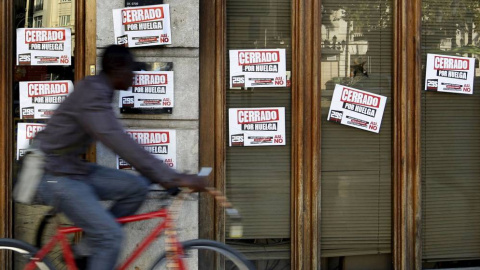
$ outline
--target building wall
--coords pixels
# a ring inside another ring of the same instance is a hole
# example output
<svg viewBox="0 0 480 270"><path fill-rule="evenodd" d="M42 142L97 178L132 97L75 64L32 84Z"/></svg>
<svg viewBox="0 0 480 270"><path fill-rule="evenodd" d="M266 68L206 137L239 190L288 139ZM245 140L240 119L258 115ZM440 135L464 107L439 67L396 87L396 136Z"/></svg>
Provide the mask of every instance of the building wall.
<svg viewBox="0 0 480 270"><path fill-rule="evenodd" d="M181 171L198 172L199 104L199 0L166 0L163 4L170 4L172 44L167 46L136 48L131 49L138 61L147 62L173 62L173 68L175 79L175 105L172 114L156 115L120 115L118 107L118 94L113 105L126 128L159 129L171 129L176 130L177 138L177 170ZM124 8L124 0L115 0L111 1L97 1L97 70L101 69L100 64L102 49L114 42L112 9ZM180 239L186 239L198 238L198 201L185 201L183 205L177 223ZM144 222L125 226L127 237L125 244L125 251L122 258L135 247L137 242L148 228L152 228L158 222ZM158 241L144 256L135 262L132 269L146 269L163 251L163 241ZM97 145L97 163L111 167L116 167L115 155L102 145ZM161 204L153 192L142 208L143 212L157 209ZM188 266L194 270L197 266L193 263Z"/></svg>

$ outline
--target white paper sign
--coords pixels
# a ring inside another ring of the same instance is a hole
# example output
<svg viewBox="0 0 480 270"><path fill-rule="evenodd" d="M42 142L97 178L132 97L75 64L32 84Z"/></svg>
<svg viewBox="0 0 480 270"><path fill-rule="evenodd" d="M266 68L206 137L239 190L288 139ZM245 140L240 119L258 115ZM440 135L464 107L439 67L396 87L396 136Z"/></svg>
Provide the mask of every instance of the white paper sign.
<svg viewBox="0 0 480 270"><path fill-rule="evenodd" d="M229 50L230 66L230 88L259 87L287 87L286 68L286 62L285 49L250 49L248 50Z"/></svg>
<svg viewBox="0 0 480 270"><path fill-rule="evenodd" d="M63 81L36 81L20 82L20 111L21 119L43 119L50 118L54 111L65 99L73 90L73 83L68 80Z"/></svg>
<svg viewBox="0 0 480 270"><path fill-rule="evenodd" d="M45 128L47 124L29 123L18 123L17 128L17 150L16 159L19 160L25 153L33 141L33 139L37 134L39 132Z"/></svg>
<svg viewBox="0 0 480 270"><path fill-rule="evenodd" d="M174 71L137 71L136 70L132 87L125 91L120 91L119 106L121 108L170 108L174 107Z"/></svg>
<svg viewBox="0 0 480 270"><path fill-rule="evenodd" d="M17 56L16 65L71 65L71 28L17 28Z"/></svg>
<svg viewBox="0 0 480 270"><path fill-rule="evenodd" d="M168 3L161 5L156 5L136 7L117 9L113 9L115 44L124 45L127 47L138 47L171 44L170 12Z"/></svg>
<svg viewBox="0 0 480 270"><path fill-rule="evenodd" d="M377 133L379 133L387 97L379 95L337 84L334 91L328 117L328 121L330 121Z"/></svg>
<svg viewBox="0 0 480 270"><path fill-rule="evenodd" d="M161 160L170 167L174 169L176 168L176 130L170 130L141 129L130 129L126 131L130 136L148 152L155 156L157 158ZM121 158L122 157L117 156L117 169L131 170L134 169L128 162Z"/></svg>
<svg viewBox="0 0 480 270"><path fill-rule="evenodd" d="M427 54L427 63L425 85L425 90L430 91L445 92L463 94L473 94L473 88L475 65L475 58L439 55L435 54Z"/></svg>
<svg viewBox="0 0 480 270"><path fill-rule="evenodd" d="M261 146L284 145L286 144L285 126L285 107L273 107L271 108L233 108L229 109L229 146Z"/></svg>

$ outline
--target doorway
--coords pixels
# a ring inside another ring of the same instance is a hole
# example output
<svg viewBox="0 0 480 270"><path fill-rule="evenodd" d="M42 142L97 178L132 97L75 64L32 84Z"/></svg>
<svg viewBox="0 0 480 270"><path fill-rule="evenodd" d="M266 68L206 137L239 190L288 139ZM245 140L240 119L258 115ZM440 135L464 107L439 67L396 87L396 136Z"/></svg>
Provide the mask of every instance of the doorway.
<svg viewBox="0 0 480 270"><path fill-rule="evenodd" d="M40 206L30 206L17 204L12 201L11 196L18 166L18 160L23 152L25 141L17 136L28 126L38 126L46 123L52 110L48 108L35 108L26 106L23 97L21 103L22 92L26 86L35 83L39 85L54 84L61 82L73 82L85 76L95 74L96 50L95 8L86 9L86 7L96 7L96 0L15 0L1 2L0 7L2 36L0 70L0 101L2 110L0 118L3 128L0 132L0 147L3 158L0 164L0 211L3 218L0 227L0 237L12 237L32 243L39 220L46 209ZM43 106L47 103L45 99L35 99L29 95L29 102L33 104L39 104ZM10 269L6 260L1 260L0 268ZM50 99L54 103L58 103L60 99ZM42 33L37 40L35 37L37 33ZM28 114L34 110L36 114ZM86 157L91 159L93 154ZM42 37L49 39L44 41Z"/></svg>

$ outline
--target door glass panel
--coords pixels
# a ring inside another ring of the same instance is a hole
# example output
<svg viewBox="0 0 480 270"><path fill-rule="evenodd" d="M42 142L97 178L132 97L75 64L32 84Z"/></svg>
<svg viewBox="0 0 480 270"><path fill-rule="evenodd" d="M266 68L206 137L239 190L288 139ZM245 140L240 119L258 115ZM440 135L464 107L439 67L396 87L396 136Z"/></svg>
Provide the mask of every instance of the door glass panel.
<svg viewBox="0 0 480 270"><path fill-rule="evenodd" d="M480 197L477 193L480 189L480 132L480 89L479 48L480 2L472 0L422 0L422 30L421 34L422 54L422 73L424 77L427 53L463 57L476 57L473 95L433 92L421 90L422 130L422 206L423 266L429 269L480 266Z"/></svg>
<svg viewBox="0 0 480 270"><path fill-rule="evenodd" d="M391 193L392 169L391 165L392 147L392 104L393 0L322 0L321 81L322 130L321 215L321 249L323 268L328 269L391 269ZM347 86L388 97L379 134L327 121L333 93L336 84Z"/></svg>
<svg viewBox="0 0 480 270"><path fill-rule="evenodd" d="M256 263L258 270L271 269L290 269L290 190L291 168L291 90L289 86L285 87L234 89L229 89L229 64L227 60L226 96L226 116L229 108L276 107L285 107L286 146L229 147L226 141L226 184L227 196L242 214L242 223L244 227L244 235L241 240L227 239L227 243L240 250ZM291 0L227 0L227 59L229 58L228 50L257 49L286 49L286 65L287 71L291 71Z"/></svg>
<svg viewBox="0 0 480 270"><path fill-rule="evenodd" d="M19 123L46 123L46 119L20 119L20 97L19 92L20 82L33 81L44 81L67 80L74 81L75 45L75 5L76 1L44 0L14 0L14 16L16 28L70 28L72 35L72 57L71 61L68 65L46 66L15 65L13 68L13 76L14 82L12 86L13 96L13 121L14 125L11 129L14 131L13 138L14 141L12 154L15 161L17 145L16 141L17 135L17 127ZM41 217L48 208L41 206L31 206L20 204L14 204L14 237L29 243L34 243L36 230ZM16 29L13 30L14 35L10 40L13 50L12 54L16 56ZM17 160L14 164L13 172L16 173L18 168Z"/></svg>

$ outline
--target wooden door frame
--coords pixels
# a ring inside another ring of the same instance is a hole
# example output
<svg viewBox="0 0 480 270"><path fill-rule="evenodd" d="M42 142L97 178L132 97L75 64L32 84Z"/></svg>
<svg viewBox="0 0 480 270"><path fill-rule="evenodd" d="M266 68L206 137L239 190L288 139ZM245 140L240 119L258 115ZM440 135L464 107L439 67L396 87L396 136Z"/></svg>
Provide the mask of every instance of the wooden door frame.
<svg viewBox="0 0 480 270"><path fill-rule="evenodd" d="M421 208L421 129L420 121L421 113L421 46L420 42L421 24L421 0L394 0L394 63L393 72L394 76L393 95L394 124L393 131L393 182L392 186L393 192L393 237L392 246L394 269L411 270L415 269L420 270L422 265Z"/></svg>
<svg viewBox="0 0 480 270"><path fill-rule="evenodd" d="M320 9L320 3L316 0L294 0L292 5L293 63L304 63L292 66L292 114L296 118L292 122L292 163L291 202L292 238L291 256L293 269L317 269L319 254L318 242L319 236L318 224L319 210L318 205L320 192L318 183L320 175L320 126L321 120L320 99L320 51L315 49L320 47ZM199 165L214 167L210 183L225 193L225 136L226 132L225 97L225 65L226 61L225 18L225 0L200 0L200 147ZM225 221L223 210L217 206L213 200L207 196L201 195L200 200L199 219L200 237L224 241ZM212 269L210 258L200 257L200 269ZM297 26L305 30L299 32Z"/></svg>
<svg viewBox="0 0 480 270"><path fill-rule="evenodd" d="M320 230L321 158L320 61L321 21L320 14L321 0L292 0L292 62L297 64L292 65L292 175L291 203L292 238L291 257L292 269L320 269ZM392 143L393 152L392 161L392 257L394 269L403 270L421 269L421 226L420 129L421 49L420 44L421 0L393 0L394 5L393 92L393 115L394 119ZM224 80L225 76L225 0L200 0L200 166L213 166L214 172L210 183L225 192L225 90ZM224 214L210 197L200 196L200 237L224 241ZM200 260L201 269L212 269L207 258Z"/></svg>
<svg viewBox="0 0 480 270"><path fill-rule="evenodd" d="M200 127L199 134L199 167L213 167L209 182L209 186L214 186L219 190L225 192L224 178L225 174L225 151L223 145L224 139L225 121L223 109L220 105L225 103L225 96L223 83L225 66L225 33L224 29L225 21L225 5L223 0L200 0L200 47L199 51L200 65L199 75L200 79L199 90L199 123ZM224 242L224 214L211 196L201 194L199 201L199 238L220 240ZM199 257L199 269L215 269L211 264L215 259L205 254Z"/></svg>
<svg viewBox="0 0 480 270"><path fill-rule="evenodd" d="M321 172L321 68L321 0L295 0L291 3L293 8L292 25L292 64L292 80L292 147L291 232L292 245L291 250L291 269L320 269L320 200L321 188L320 184Z"/></svg>
<svg viewBox="0 0 480 270"><path fill-rule="evenodd" d="M0 224L0 237L13 237L13 220L11 195L12 185L12 169L14 160L12 156L13 148L13 133L10 127L13 125L12 104L13 68L15 64L15 57L13 54L13 47L14 43L12 40L14 31L13 20L13 1L9 0L2 0L0 4L0 34L1 40L7 42L0 42L0 52L1 56L0 67L0 124L2 128L0 131L0 153L3 158L3 162L0 162L0 214L2 217ZM90 74L91 65L96 65L96 0L75 0L76 5L75 40L76 51L75 72L75 79L77 80ZM2 263L0 263L0 270L2 267ZM0 262L4 261L0 257Z"/></svg>
<svg viewBox="0 0 480 270"><path fill-rule="evenodd" d="M0 162L0 213L2 216L2 221L0 221L0 237L12 237L12 213L11 192L11 170L13 161L12 159L13 145L12 130L8 127L11 127L13 122L12 115L12 90L14 57L13 54L13 45L11 41L13 34L13 1L0 1L0 30L1 40L6 42L0 42L0 52L1 56L0 67L0 104L1 108L0 115L0 124L2 128L0 131L0 153L3 158L3 162Z"/></svg>

